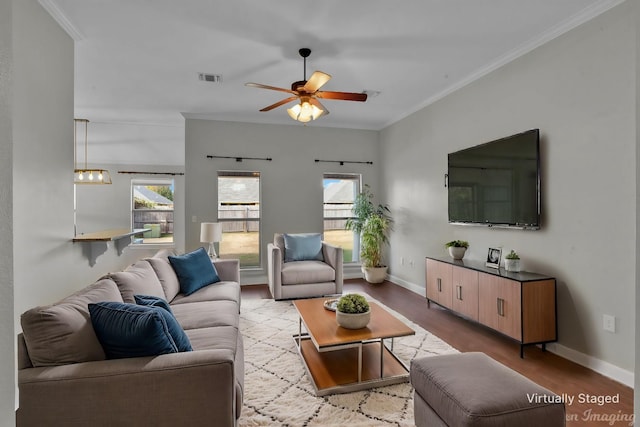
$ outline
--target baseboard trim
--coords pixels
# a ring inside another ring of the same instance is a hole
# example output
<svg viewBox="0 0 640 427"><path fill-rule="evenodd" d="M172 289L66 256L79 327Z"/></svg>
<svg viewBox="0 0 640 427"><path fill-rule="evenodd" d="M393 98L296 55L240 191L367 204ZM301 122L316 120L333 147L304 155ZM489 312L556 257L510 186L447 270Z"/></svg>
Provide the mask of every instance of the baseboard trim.
<svg viewBox="0 0 640 427"><path fill-rule="evenodd" d="M634 387L634 373L607 362L557 343L550 343L545 346L547 350L559 356L585 367L614 380L633 389ZM421 296L426 297L426 289L422 286L417 285L390 274L388 280Z"/></svg>
<svg viewBox="0 0 640 427"><path fill-rule="evenodd" d="M548 351L573 362L590 369L598 373L614 380L633 389L634 389L634 373L607 362L557 343L549 343L546 347Z"/></svg>

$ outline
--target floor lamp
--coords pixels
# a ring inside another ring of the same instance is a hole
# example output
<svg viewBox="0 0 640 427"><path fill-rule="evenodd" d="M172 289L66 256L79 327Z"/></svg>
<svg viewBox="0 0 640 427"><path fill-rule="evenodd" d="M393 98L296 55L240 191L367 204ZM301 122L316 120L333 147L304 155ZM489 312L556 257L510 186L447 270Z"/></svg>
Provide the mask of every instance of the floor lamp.
<svg viewBox="0 0 640 427"><path fill-rule="evenodd" d="M218 257L215 250L214 243L216 242L220 242L222 238L222 224L213 222L201 222L201 228L200 241L203 243L209 243L208 255L214 260Z"/></svg>

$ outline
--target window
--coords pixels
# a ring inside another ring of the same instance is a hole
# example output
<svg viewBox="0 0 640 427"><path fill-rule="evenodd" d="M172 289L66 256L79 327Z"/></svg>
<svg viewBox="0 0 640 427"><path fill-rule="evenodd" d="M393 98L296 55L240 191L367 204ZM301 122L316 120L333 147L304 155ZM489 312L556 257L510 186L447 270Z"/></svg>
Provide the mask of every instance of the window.
<svg viewBox="0 0 640 427"><path fill-rule="evenodd" d="M223 233L218 252L221 258L231 258L240 259L240 268L252 268L260 266L260 172L218 171L218 222L222 223Z"/></svg>
<svg viewBox="0 0 640 427"><path fill-rule="evenodd" d="M152 180L132 180L131 184L132 204L132 229L140 229L144 228L150 230L144 232L141 238L137 235L134 242L138 244L164 244L173 243L174 209L174 181L171 179L156 179Z"/></svg>
<svg viewBox="0 0 640 427"><path fill-rule="evenodd" d="M359 237L352 231L344 229L347 218L353 217L352 209L355 198L360 192L361 175L357 174L334 174L326 173L323 178L324 198L324 240L333 245L343 247L344 263L359 261Z"/></svg>

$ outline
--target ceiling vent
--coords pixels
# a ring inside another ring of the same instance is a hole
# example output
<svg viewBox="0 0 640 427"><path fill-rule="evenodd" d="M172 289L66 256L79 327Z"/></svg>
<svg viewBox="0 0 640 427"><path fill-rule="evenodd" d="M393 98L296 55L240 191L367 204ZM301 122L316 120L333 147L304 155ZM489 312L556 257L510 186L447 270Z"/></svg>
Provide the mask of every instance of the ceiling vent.
<svg viewBox="0 0 640 427"><path fill-rule="evenodd" d="M201 81L203 81L215 83L222 83L222 75L218 74L200 73L198 73L199 79Z"/></svg>

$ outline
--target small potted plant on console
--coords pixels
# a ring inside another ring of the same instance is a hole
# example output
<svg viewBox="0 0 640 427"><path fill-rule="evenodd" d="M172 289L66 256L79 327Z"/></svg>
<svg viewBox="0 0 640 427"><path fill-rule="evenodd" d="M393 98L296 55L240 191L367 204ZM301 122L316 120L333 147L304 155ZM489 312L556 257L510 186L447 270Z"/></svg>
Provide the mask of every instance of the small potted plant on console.
<svg viewBox="0 0 640 427"><path fill-rule="evenodd" d="M505 269L506 271L515 272L519 272L520 270L520 258L518 254L513 250L511 250L505 257Z"/></svg>
<svg viewBox="0 0 640 427"><path fill-rule="evenodd" d="M348 294L339 298L336 308L336 319L338 324L342 327L348 329L360 329L366 327L369 322L371 312L369 304L364 296L357 294Z"/></svg>
<svg viewBox="0 0 640 427"><path fill-rule="evenodd" d="M464 256L466 251L469 246L469 242L462 240L455 240L448 242L444 245L448 248L449 255L455 260L461 260Z"/></svg>

